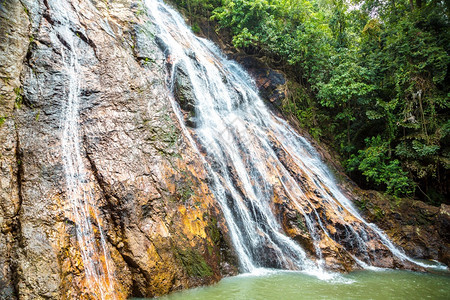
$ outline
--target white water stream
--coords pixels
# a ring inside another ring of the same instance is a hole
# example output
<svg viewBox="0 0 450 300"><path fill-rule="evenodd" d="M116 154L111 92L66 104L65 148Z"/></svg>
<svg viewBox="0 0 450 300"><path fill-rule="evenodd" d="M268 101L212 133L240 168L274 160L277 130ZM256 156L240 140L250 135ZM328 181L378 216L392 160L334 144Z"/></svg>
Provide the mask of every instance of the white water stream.
<svg viewBox="0 0 450 300"><path fill-rule="evenodd" d="M184 132L193 146L197 148L210 175L210 185L224 213L234 247L239 256L242 272L252 272L265 268L276 268L308 271L314 273L322 273L323 266L322 253L319 244L321 236L333 237L321 219L321 214L305 195L306 191L300 180L284 163L286 156L314 186L310 187L345 226L347 238L344 248L359 254L354 260L365 268L377 263L367 244L374 236L398 259L416 263L393 245L382 231L373 224L366 222L353 207L351 201L341 192L328 168L320 159L318 154L305 138L300 136L284 121L274 115L263 103L251 78L236 62L226 59L217 47L209 41L195 36L178 12L159 0L145 0L147 11L154 23L156 33L172 66L170 83L174 89L176 73L180 71L187 73L195 98L194 129L188 129L184 123L184 118L177 103L172 99L174 109L178 116ZM316 260L309 259L302 247L285 234L273 210L274 186L281 187L291 204L301 212L314 245ZM348 219L348 215L357 220L358 225Z"/></svg>

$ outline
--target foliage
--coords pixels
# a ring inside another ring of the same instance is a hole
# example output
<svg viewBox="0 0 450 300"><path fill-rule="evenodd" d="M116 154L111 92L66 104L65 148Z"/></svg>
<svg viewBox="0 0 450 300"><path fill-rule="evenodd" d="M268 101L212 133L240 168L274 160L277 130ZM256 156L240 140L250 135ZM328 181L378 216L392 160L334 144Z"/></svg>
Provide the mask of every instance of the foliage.
<svg viewBox="0 0 450 300"><path fill-rule="evenodd" d="M20 109L22 105L23 101L23 92L21 88L17 87L18 88L14 88L14 92L16 96L15 101L15 107L16 109Z"/></svg>
<svg viewBox="0 0 450 300"><path fill-rule="evenodd" d="M378 136L366 139L367 147L363 150L359 150L357 155L352 155L348 162L348 167L349 171L353 171L357 168L366 177L368 181L372 181L375 185L386 187L387 192L397 196L403 196L412 194L414 191L414 183L407 177L408 173L402 170L399 160L390 158L388 154L388 150L387 143L382 141L381 136Z"/></svg>
<svg viewBox="0 0 450 300"><path fill-rule="evenodd" d="M221 5L222 0L172 0L176 5L186 10L187 14L191 21L195 21L198 17L210 17L213 10L217 7Z"/></svg>
<svg viewBox="0 0 450 300"><path fill-rule="evenodd" d="M214 10L212 18L218 21L221 26L231 29L233 36L233 44L239 48L257 47L268 54L283 61L287 64L301 66L301 70L312 80L319 81L326 66L326 55L330 48L331 32L327 26L326 19L320 11L314 9L312 3L308 1L270 0L224 0L222 5Z"/></svg>
<svg viewBox="0 0 450 300"><path fill-rule="evenodd" d="M231 33L234 46L250 53L268 57L285 71L293 83L289 87L290 93L282 108L295 115L314 137L327 141L340 153L354 180L369 187L383 190L394 195L405 195L412 194L437 205L450 196L450 123L449 119L450 99L449 77L450 26L448 1L422 0L399 0L395 1L361 0L344 1L340 0L212 0L200 1L176 0L177 4L183 3L198 15L210 17Z"/></svg>

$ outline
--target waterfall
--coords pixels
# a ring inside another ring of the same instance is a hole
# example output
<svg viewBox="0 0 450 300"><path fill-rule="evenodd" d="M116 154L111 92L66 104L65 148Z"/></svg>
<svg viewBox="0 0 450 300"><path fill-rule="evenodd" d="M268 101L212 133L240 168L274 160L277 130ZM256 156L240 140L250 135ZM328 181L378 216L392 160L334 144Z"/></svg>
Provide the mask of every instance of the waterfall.
<svg viewBox="0 0 450 300"><path fill-rule="evenodd" d="M324 264L321 241L328 241L353 258L355 263L363 267L377 265L377 255L373 244L377 243L399 261L413 261L393 245L382 231L362 218L338 186L332 175L315 150L306 139L300 136L283 120L274 115L263 102L251 77L235 62L226 58L214 44L207 40L195 36L176 11L159 0L145 0L147 12L154 24L157 39L165 52L171 76L169 83L174 93L172 104L185 135L198 152L209 174L209 184L224 214L234 248L239 258L241 270L246 273L262 268L275 268L313 271L322 270ZM314 259L295 241L286 234L280 221L275 212L277 206L290 206L300 214L299 219L313 244ZM191 99L180 99L183 110L175 100L176 92L184 92L179 81L188 86ZM341 226L342 236L330 229L331 219Z"/></svg>
<svg viewBox="0 0 450 300"><path fill-rule="evenodd" d="M76 235L84 269L86 285L92 297L96 297L100 299L115 299L114 280L110 255L99 217L96 211L94 195L92 191L93 187L90 183L89 175L83 164L79 128L80 92L80 87L82 83L82 71L77 52L77 37L73 31L76 23L77 18L69 8L71 4L60 1L49 1L52 19L56 20L51 35L52 42L55 46L60 45L62 64L66 75L64 85L65 95L63 109L61 146L67 193L67 198L71 207L72 216L68 216L75 221Z"/></svg>

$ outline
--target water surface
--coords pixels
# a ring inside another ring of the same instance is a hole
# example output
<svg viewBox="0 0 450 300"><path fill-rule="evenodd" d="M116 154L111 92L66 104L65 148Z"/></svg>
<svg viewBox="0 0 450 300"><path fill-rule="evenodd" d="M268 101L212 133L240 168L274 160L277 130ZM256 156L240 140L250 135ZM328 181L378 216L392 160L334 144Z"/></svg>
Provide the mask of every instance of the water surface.
<svg viewBox="0 0 450 300"><path fill-rule="evenodd" d="M207 287L202 287L175 293L157 299L164 300L176 300L181 299L185 300L222 299L287 299L384 299L450 299L450 277L448 273L437 273L433 274L394 270L373 271L365 270L353 272L345 275L339 275L329 280L322 280L310 275L299 272L280 271L267 273L262 275L241 275L224 279L215 285Z"/></svg>

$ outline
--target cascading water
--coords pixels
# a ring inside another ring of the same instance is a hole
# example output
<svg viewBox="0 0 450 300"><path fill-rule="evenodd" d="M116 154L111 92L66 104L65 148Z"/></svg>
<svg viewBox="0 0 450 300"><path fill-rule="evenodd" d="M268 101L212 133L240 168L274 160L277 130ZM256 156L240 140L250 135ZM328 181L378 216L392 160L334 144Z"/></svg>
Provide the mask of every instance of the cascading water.
<svg viewBox="0 0 450 300"><path fill-rule="evenodd" d="M91 297L96 297L100 299L115 299L115 287L110 255L95 205L94 196L89 181L89 176L84 166L81 151L79 132L80 89L82 72L78 57L76 44L77 38L73 30L77 19L74 14L69 8L71 4L60 1L49 1L51 15L55 22L51 38L54 45L60 45L63 66L65 67L66 80L64 85L66 95L63 112L61 145L67 192L67 197L71 206L72 216L76 229L76 234L82 260L84 266L85 278Z"/></svg>
<svg viewBox="0 0 450 300"><path fill-rule="evenodd" d="M179 105L172 99L173 107L178 116L185 135L198 150L210 175L210 185L224 213L234 247L239 257L242 271L249 272L264 267L298 270L320 270L324 264L321 241L328 240L335 243L361 266L377 265L377 257L373 244L373 239L400 261L413 261L392 245L382 231L372 224L366 222L353 207L350 200L341 192L328 169L321 160L312 146L286 123L268 110L258 95L257 89L248 74L236 63L226 59L212 43L193 34L178 13L159 0L146 0L147 11L154 23L158 40L165 51L172 76L170 82L174 91L181 89L178 82L181 77L192 92L193 103L187 103L190 99L178 99L187 110L191 110L188 116L180 110ZM313 245L312 249L318 260L313 260L299 244L287 236L274 211L277 200L283 206L290 206L300 213ZM338 235L329 227L332 217L344 234ZM192 128L185 126L186 118Z"/></svg>

